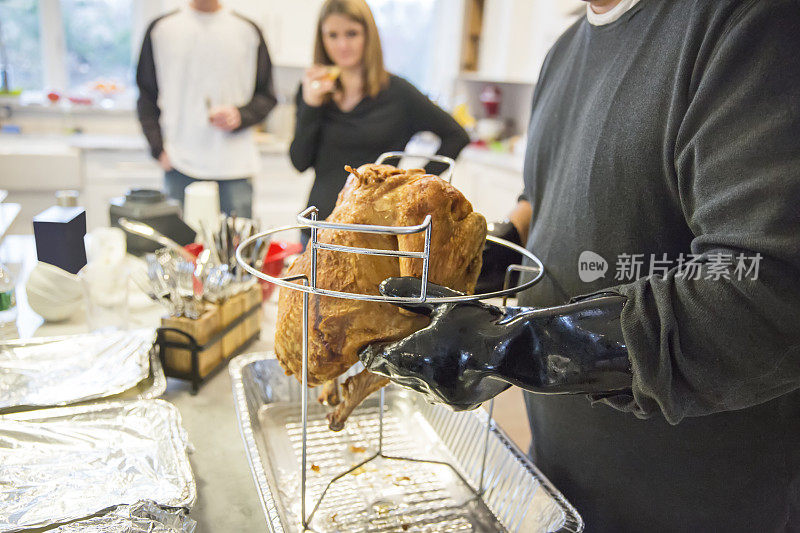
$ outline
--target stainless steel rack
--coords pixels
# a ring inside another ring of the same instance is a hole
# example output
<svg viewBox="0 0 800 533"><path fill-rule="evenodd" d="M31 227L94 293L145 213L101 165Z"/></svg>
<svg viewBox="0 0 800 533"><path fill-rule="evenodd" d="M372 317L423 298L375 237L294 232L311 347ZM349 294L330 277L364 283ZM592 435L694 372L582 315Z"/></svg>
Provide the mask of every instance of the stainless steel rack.
<svg viewBox="0 0 800 533"><path fill-rule="evenodd" d="M254 276L284 288L303 292L302 358L302 390L308 392L308 319L310 294L355 300L401 304L426 303L438 304L475 301L501 297L505 306L506 298L531 287L541 280L544 274L544 268L540 260L530 251L509 241L493 236L487 236L487 241L512 249L530 261L532 265L512 265L507 270L503 290L478 294L447 297L427 297L432 225L430 215L426 216L421 224L401 227L329 222L317 220L318 208L311 206L297 215L298 225L278 227L253 236L242 242L236 251L236 259L245 270ZM421 259L423 263L420 295L416 297L400 297L344 292L320 288L317 284L317 256L318 250L402 258ZM476 498L480 498L484 492L485 468L489 444L489 436L493 423L492 415L494 400L490 400L489 413L483 437L481 469L478 486L474 487L451 465L446 462L392 455L383 452L384 428L383 418L385 403L385 391L381 388L378 412L379 421L377 451L369 457L335 476L328 482L309 514L306 498L308 464L308 393L301 395L302 442L301 451L301 520L303 529L307 529L326 494L334 483L368 463L378 458L392 460L434 464L446 466L470 489ZM244 252L256 239L270 236L277 233L305 228L310 229L311 271L310 279L305 275L274 277L258 271L246 262ZM344 246L318 242L318 230L333 230L392 235L425 234L423 251L416 252ZM444 173L449 183L452 179L454 162L451 158L432 155L421 155L402 152L388 152L381 155L376 162L380 164L391 158L422 158L447 165ZM530 273L530 279L513 287L509 287L510 274L514 271Z"/></svg>

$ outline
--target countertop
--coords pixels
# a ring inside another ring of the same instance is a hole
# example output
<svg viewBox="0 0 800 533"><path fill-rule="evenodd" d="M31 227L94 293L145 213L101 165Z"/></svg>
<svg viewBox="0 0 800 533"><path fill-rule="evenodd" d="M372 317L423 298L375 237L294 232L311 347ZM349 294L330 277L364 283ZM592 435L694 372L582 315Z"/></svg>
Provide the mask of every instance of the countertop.
<svg viewBox="0 0 800 533"><path fill-rule="evenodd" d="M476 146L471 145L464 148L459 156L459 160L463 160L490 166L521 174L524 166L524 155L507 152L498 152Z"/></svg>
<svg viewBox="0 0 800 533"><path fill-rule="evenodd" d="M230 377L226 369L222 369L193 396L189 384L169 377L167 390L162 397L178 407L193 450L189 455L197 486L197 500L189 515L198 522L196 533L240 532L266 531L266 522L248 463L236 420ZM89 332L82 309L67 321L53 324L47 323L29 307L23 286L36 262L35 246L32 236L9 235L0 246L0 258L17 277L18 327L21 338L75 334ZM144 294L132 290L130 295L131 327L158 327L162 313L161 307L151 302ZM264 304L265 318L262 328L262 338L255 341L245 349L249 352L264 352L271 349L277 303L268 302Z"/></svg>
<svg viewBox="0 0 800 533"><path fill-rule="evenodd" d="M168 377L167 392L161 397L177 406L182 416L182 422L193 448L190 459L197 485L198 500L189 515L198 522L196 533L242 532L266 531L266 523L256 487L252 477L236 418L230 377L227 369L223 369L201 387L197 395L190 394L190 384ZM24 283L36 263L35 243L32 236L8 235L0 246L0 260L17 276L18 326L21 338L74 334L88 332L83 310L78 311L69 321L53 324L47 323L29 307L25 294ZM527 449L530 435L519 389L510 389L497 398L495 405L495 420L523 450ZM131 327L158 327L163 309L132 287L129 302L131 314ZM246 347L245 352L266 352L272 349L274 327L277 313L276 292L271 300L263 304L264 318L261 337Z"/></svg>
<svg viewBox="0 0 800 533"><path fill-rule="evenodd" d="M89 150L144 151L149 149L145 139L142 135L119 135L82 133L78 134L26 134L0 134L0 154L35 154L46 155L50 153L62 153L68 149ZM288 153L288 142L278 138L274 135L260 133L255 135L259 151L263 154L283 154Z"/></svg>
<svg viewBox="0 0 800 533"><path fill-rule="evenodd" d="M67 153L71 150L88 150L143 151L149 149L143 135L119 135L83 133L79 134L26 134L0 134L0 154L31 154L42 155ZM459 160L479 163L514 172L522 172L524 157L520 154L498 152L474 146L468 146L460 153ZM263 155L287 155L290 141L268 133L256 132L255 137L259 152Z"/></svg>

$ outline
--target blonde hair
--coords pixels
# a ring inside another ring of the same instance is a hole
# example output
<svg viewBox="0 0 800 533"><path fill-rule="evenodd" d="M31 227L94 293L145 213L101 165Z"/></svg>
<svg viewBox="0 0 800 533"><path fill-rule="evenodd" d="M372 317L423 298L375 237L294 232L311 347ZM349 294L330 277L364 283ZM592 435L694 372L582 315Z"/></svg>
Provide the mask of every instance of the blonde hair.
<svg viewBox="0 0 800 533"><path fill-rule="evenodd" d="M322 26L324 21L331 15L336 14L342 15L361 25L364 29L365 34L364 49L362 61L363 67L363 83L365 94L374 98L388 84L389 75L384 66L382 50L379 33L371 11L365 0L327 0L322 6L318 20L314 50L314 63L325 65L334 65L324 48Z"/></svg>

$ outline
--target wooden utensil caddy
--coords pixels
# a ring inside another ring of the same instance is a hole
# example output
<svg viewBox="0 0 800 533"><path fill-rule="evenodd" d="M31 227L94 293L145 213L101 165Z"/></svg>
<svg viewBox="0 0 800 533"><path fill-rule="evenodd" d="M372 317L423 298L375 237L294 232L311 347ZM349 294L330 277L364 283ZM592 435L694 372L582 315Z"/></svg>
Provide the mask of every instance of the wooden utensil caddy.
<svg viewBox="0 0 800 533"><path fill-rule="evenodd" d="M227 364L227 361L243 347L259 336L263 317L261 291L260 286L256 284L249 289L231 297L220 304L206 304L205 311L197 320L184 317L163 317L157 333L157 343L163 368L167 376L191 381L193 394L197 392L201 384Z"/></svg>

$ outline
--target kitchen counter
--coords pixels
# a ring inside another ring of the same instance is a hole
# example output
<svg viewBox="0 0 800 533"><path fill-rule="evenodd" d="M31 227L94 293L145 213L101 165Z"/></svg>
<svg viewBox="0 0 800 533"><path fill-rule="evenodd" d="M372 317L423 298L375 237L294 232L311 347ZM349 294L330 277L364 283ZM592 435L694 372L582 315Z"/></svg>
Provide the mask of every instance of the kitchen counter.
<svg viewBox="0 0 800 533"><path fill-rule="evenodd" d="M251 474L236 420L230 379L227 369L222 369L193 396L190 392L190 384L169 377L167 390L162 397L178 407L193 450L189 455L197 486L198 498L190 513L191 517L199 523L195 533L239 532L266 531L266 522ZM9 235L0 247L0 259L17 275L18 327L21 338L75 334L88 332L83 311L79 311L68 321L52 324L46 323L28 306L23 285L36 263L35 243L31 236ZM131 327L155 327L159 325L162 308L152 302L143 294L132 289L130 303ZM262 326L263 339L255 340L246 350L250 352L270 350L277 304L268 302L264 305L265 320Z"/></svg>
<svg viewBox="0 0 800 533"><path fill-rule="evenodd" d="M169 378L166 392L162 397L177 406L182 416L182 422L193 448L190 458L197 485L198 500L189 515L198 522L197 533L237 531L265 531L266 523L259 497L250 470L236 419L230 378L227 370L223 369L205 384L196 395L191 395L189 383ZM88 331L83 311L79 311L68 321L52 324L46 323L28 306L23 285L36 263L35 245L32 236L9 235L0 246L0 258L18 278L17 289L19 314L18 323L21 338L83 333ZM530 437L520 391L513 389L499 396L495 406L496 421L523 450L527 449ZM157 327L163 309L132 287L130 301L132 327ZM246 352L266 352L272 348L274 327L277 311L276 297L265 303L261 337L246 348Z"/></svg>
<svg viewBox="0 0 800 533"><path fill-rule="evenodd" d="M110 199L124 195L129 188L163 188L163 172L150 154L144 137L140 135L119 135L81 134L67 135L1 134L0 139L0 188L9 190L9 201L21 204L22 212L9 232L18 234L32 232L31 220L36 214L53 205L55 191L62 189L79 190L81 205L86 206L88 230L109 224L108 207ZM256 176L256 194L261 198L272 199L277 189L299 183L299 198L279 198L277 209L270 205L262 211L264 221L273 224L269 217L287 207L297 213L305 206L306 182L286 178L298 175L289 162L287 143L270 134L257 134L257 141L262 169ZM285 217L279 217L282 224Z"/></svg>
<svg viewBox="0 0 800 533"><path fill-rule="evenodd" d="M524 155L507 152L498 152L476 146L471 145L464 148L459 156L458 161L479 163L480 164L520 174L521 178L524 162Z"/></svg>
<svg viewBox="0 0 800 533"><path fill-rule="evenodd" d="M0 134L0 154L24 154L37 153L46 155L52 152L60 153L71 148L82 150L105 150L144 151L149 149L144 136L140 135L77 134L53 135L21 134ZM270 134L256 134L256 141L259 151L264 154L288 153L288 143Z"/></svg>

